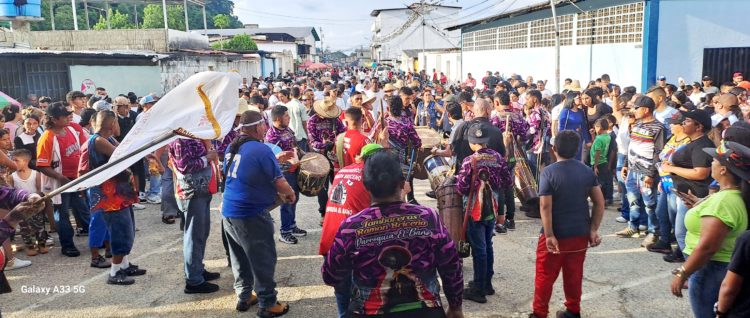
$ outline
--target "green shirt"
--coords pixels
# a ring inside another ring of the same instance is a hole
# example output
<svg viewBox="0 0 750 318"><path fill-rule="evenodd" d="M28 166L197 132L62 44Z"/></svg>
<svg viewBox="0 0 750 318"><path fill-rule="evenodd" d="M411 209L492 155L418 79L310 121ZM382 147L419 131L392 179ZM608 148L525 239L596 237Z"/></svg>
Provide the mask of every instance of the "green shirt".
<svg viewBox="0 0 750 318"><path fill-rule="evenodd" d="M600 164L608 162L608 156L607 156L611 140L611 136L608 134L604 134L600 135L597 135L592 145L590 152L591 165L594 165L596 152L598 149L600 152L599 159L597 163Z"/></svg>
<svg viewBox="0 0 750 318"><path fill-rule="evenodd" d="M720 248L713 256L710 260L722 262L729 262L735 246L735 242L738 236L747 230L748 222L747 212L740 190L722 190L710 196L704 201L687 212L684 220L687 230L684 253L688 254L692 254L699 241L701 232L701 217L708 216L715 217L722 221L730 230Z"/></svg>

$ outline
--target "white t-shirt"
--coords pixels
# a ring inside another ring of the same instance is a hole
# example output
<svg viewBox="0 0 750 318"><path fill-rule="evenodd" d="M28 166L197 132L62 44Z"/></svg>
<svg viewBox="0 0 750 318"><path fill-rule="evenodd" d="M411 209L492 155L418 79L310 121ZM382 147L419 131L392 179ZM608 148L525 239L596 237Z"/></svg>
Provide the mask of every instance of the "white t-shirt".
<svg viewBox="0 0 750 318"><path fill-rule="evenodd" d="M619 125L617 132L617 136L616 141L618 148L618 154L627 155L627 152L630 140L629 124L627 116L623 116Z"/></svg>
<svg viewBox="0 0 750 318"><path fill-rule="evenodd" d="M553 95L551 91L549 89L545 89L541 91L540 92L543 98L551 98L552 94Z"/></svg>
<svg viewBox="0 0 750 318"><path fill-rule="evenodd" d="M561 103L556 106L553 107L551 111L551 115L550 117L552 121L559 120L560 115L562 110L564 106L564 103Z"/></svg>
<svg viewBox="0 0 750 318"><path fill-rule="evenodd" d="M324 91L315 91L314 94L314 99L317 100L315 101L324 99L325 95Z"/></svg>
<svg viewBox="0 0 750 318"><path fill-rule="evenodd" d="M343 111L344 111L349 108L348 103L342 98L337 98L336 101L336 105Z"/></svg>
<svg viewBox="0 0 750 318"><path fill-rule="evenodd" d="M303 139L307 139L307 136L303 122L308 120L308 117L306 109L297 99L293 99L284 105L288 108L288 112L290 116L290 120L289 127L295 134L296 140L299 141ZM268 116L270 119L270 114Z"/></svg>
<svg viewBox="0 0 750 318"><path fill-rule="evenodd" d="M81 119L82 119L81 116L75 113L72 114L73 120L73 122L78 123L80 123Z"/></svg>
<svg viewBox="0 0 750 318"><path fill-rule="evenodd" d="M269 105L269 109L271 109L276 106L280 102L278 98L275 94L273 94L269 97L268 101Z"/></svg>
<svg viewBox="0 0 750 318"><path fill-rule="evenodd" d="M380 111L381 105L381 103L384 110L387 109L387 104L384 98L385 92L381 90L377 91L379 92L374 92L370 90L366 90L365 95L369 98L373 96L376 98L372 104L372 110L373 118L377 120Z"/></svg>

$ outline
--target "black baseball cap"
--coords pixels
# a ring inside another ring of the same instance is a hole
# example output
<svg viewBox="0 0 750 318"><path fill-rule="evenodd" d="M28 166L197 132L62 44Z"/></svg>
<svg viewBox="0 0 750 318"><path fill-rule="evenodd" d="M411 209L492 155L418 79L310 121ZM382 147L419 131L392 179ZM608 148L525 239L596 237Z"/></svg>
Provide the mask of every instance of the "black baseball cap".
<svg viewBox="0 0 750 318"><path fill-rule="evenodd" d="M705 133L712 128L712 124L711 117L705 110L697 109L692 111L686 112L682 112L682 116L685 118L689 118L696 122L700 123L703 127Z"/></svg>
<svg viewBox="0 0 750 318"><path fill-rule="evenodd" d="M468 139L469 143L476 144L485 144L489 142L490 138L489 132L487 129L483 128L481 124L476 123L469 127L468 135Z"/></svg>
<svg viewBox="0 0 750 318"><path fill-rule="evenodd" d="M47 116L54 118L64 117L68 116L73 113L72 112L68 110L66 106L61 102L56 102L46 108L46 112Z"/></svg>
<svg viewBox="0 0 750 318"><path fill-rule="evenodd" d="M712 81L712 78L709 76L703 76L702 80L705 81Z"/></svg>
<svg viewBox="0 0 750 318"><path fill-rule="evenodd" d="M637 98L634 102L634 108L646 107L651 109L652 110L656 109L653 99L647 96L643 95Z"/></svg>

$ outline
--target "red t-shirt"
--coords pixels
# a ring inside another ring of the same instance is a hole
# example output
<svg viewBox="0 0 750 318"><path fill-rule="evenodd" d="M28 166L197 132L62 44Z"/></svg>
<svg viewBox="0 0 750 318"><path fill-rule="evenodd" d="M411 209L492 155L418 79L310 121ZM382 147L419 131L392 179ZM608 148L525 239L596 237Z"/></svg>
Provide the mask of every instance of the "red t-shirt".
<svg viewBox="0 0 750 318"><path fill-rule="evenodd" d="M344 133L344 167L348 166L354 163L356 157L360 154L363 147L369 143L369 139L363 134L356 130L349 130Z"/></svg>
<svg viewBox="0 0 750 318"><path fill-rule="evenodd" d="M52 167L53 161L59 159L62 170L62 175L73 180L78 177L78 170L80 155L80 150L81 142L85 141L82 130L78 129L78 125L72 126L72 130L68 127L64 128L65 135L56 135L50 130L46 130L39 139L37 149L37 167ZM56 136L59 147L59 158L53 155L54 146L53 145ZM77 138L73 133L78 134Z"/></svg>
<svg viewBox="0 0 750 318"><path fill-rule="evenodd" d="M371 201L369 192L366 189L363 182L363 175L364 163L360 162L347 166L338 172L335 176L329 191L329 200L327 204L319 248L319 254L323 255L327 254L333 243L336 234L342 222L348 217L361 211L370 206Z"/></svg>

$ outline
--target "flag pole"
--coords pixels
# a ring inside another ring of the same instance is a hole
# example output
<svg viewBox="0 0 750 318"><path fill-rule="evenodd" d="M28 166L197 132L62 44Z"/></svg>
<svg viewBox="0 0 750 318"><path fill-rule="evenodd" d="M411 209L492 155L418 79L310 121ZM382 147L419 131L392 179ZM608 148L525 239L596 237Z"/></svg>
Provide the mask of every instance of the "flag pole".
<svg viewBox="0 0 750 318"><path fill-rule="evenodd" d="M71 188L87 180L105 170L126 160L129 156L123 156L113 161L108 162L103 165L98 167L60 187L46 194L42 199L50 199L55 196L62 193ZM179 134L174 131L170 131L150 142L133 151L134 154L145 150L169 139ZM93 149L89 149L90 152Z"/></svg>

